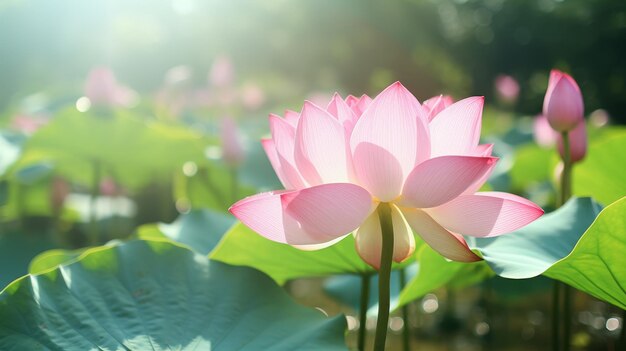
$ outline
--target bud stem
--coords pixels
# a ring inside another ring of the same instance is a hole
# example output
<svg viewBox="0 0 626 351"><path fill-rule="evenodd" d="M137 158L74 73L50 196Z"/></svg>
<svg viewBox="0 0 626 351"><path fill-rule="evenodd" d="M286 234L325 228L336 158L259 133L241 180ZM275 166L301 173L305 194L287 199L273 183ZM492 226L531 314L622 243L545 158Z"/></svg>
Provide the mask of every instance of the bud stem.
<svg viewBox="0 0 626 351"><path fill-rule="evenodd" d="M571 288L566 284L557 281L555 282L554 299L554 309L553 318L562 318L562 344L560 349L566 351L570 351L571 327ZM559 196L558 207L563 206L571 196L571 183L572 173L571 150L569 136L569 131L561 132L563 143L563 170L560 181L560 192ZM559 339L559 323L558 319L552 323L556 329L553 333L556 333L554 338ZM559 304L562 309L562 316L558 314ZM558 290L561 290L561 297ZM559 349L557 344L555 349Z"/></svg>
<svg viewBox="0 0 626 351"><path fill-rule="evenodd" d="M390 305L390 278L393 254L394 243L393 226L391 214L391 206L387 203L380 203L377 210L380 221L382 236L381 261L379 271L379 299L378 316L376 329L374 351L383 351L385 347L388 325Z"/></svg>
<svg viewBox="0 0 626 351"><path fill-rule="evenodd" d="M571 196L571 173L572 169L571 156L569 133L567 132L562 132L563 146L564 153L563 158L563 170L562 174L561 179L560 197L558 207L562 206Z"/></svg>

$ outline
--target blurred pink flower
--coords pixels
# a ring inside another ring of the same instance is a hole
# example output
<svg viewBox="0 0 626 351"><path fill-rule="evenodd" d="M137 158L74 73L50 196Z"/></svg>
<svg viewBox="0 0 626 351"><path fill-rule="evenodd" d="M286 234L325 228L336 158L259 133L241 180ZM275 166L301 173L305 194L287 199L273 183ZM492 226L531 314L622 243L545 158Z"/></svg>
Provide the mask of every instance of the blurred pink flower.
<svg viewBox="0 0 626 351"><path fill-rule="evenodd" d="M439 95L426 100L423 102L422 106L427 113L429 122L440 112L454 103L454 101L451 96L447 95Z"/></svg>
<svg viewBox="0 0 626 351"><path fill-rule="evenodd" d="M48 118L41 116L34 116L21 114L16 116L12 120L11 127L26 134L32 134L40 128L44 126L49 122Z"/></svg>
<svg viewBox="0 0 626 351"><path fill-rule="evenodd" d="M394 233L393 261L400 262L410 256L415 246L413 231L434 249L449 259L468 262L480 260L468 247L461 234L479 237L491 237L515 230L533 221L544 212L534 203L512 194L495 192L476 192L487 179L498 159L490 156L492 145L479 145L483 97L473 97L462 100L444 109L429 123L427 114L414 96L397 81L372 100L367 97L342 99L337 93L325 109L307 101L300 113L288 112L284 118L270 114L271 139L262 139L262 144L285 190L262 193L240 200L229 210L245 224L268 239L310 250L327 247L354 231L357 251L364 261L375 268L379 268L382 238L377 207L382 201L390 205Z"/></svg>
<svg viewBox="0 0 626 351"><path fill-rule="evenodd" d="M208 79L211 86L216 87L222 88L234 85L234 69L233 65L231 61L228 57L224 56L217 56L209 72Z"/></svg>
<svg viewBox="0 0 626 351"><path fill-rule="evenodd" d="M221 122L220 131L222 151L222 157L226 164L234 167L242 163L245 157L245 153L241 141L236 123L231 117L224 117Z"/></svg>
<svg viewBox="0 0 626 351"><path fill-rule="evenodd" d="M117 196L122 194L122 190L117 184L112 177L104 177L100 183L100 194L104 196Z"/></svg>
<svg viewBox="0 0 626 351"><path fill-rule="evenodd" d="M58 216L62 211L64 203L66 198L69 194L71 190L70 184L63 178L56 176L54 176L50 184L50 197L49 199L52 210L55 216Z"/></svg>
<svg viewBox="0 0 626 351"><path fill-rule="evenodd" d="M520 90L519 84L516 79L509 75L500 75L496 77L494 84L496 92L499 98L503 101L507 103L513 103L517 100Z"/></svg>
<svg viewBox="0 0 626 351"><path fill-rule="evenodd" d="M131 89L118 83L114 74L109 68L103 67L97 67L89 72L85 85L85 95L93 105L114 106L129 106L133 104L137 98L137 94Z"/></svg>
<svg viewBox="0 0 626 351"><path fill-rule="evenodd" d="M241 97L242 103L247 109L251 110L255 110L261 107L265 102L266 97L263 90L257 85L253 83L247 83L242 86L241 91Z"/></svg>
<svg viewBox="0 0 626 351"><path fill-rule="evenodd" d="M584 110L582 94L575 80L567 74L557 70L552 70L550 76L548 86L544 100L543 113L547 118L552 128L559 132L570 131L583 121Z"/></svg>

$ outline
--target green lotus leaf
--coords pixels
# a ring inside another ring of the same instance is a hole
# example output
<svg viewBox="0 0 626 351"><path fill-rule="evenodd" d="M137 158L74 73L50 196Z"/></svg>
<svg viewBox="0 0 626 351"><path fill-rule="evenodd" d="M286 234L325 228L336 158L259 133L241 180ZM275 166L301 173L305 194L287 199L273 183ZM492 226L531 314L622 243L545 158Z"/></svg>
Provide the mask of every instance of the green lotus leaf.
<svg viewBox="0 0 626 351"><path fill-rule="evenodd" d="M239 222L229 230L210 256L212 259L234 265L250 266L262 271L267 274L280 284L290 279L348 273L359 274L374 272L375 271L359 257L355 249L354 239L352 235L329 247L314 251L304 251L285 244L275 242L261 236Z"/></svg>
<svg viewBox="0 0 626 351"><path fill-rule="evenodd" d="M626 131L620 130L622 132L615 132L610 134L606 137L590 143L588 152L586 157L581 163L574 166L573 175L573 193L579 196L591 196L600 202L605 205L612 203L626 195L626 152Z"/></svg>
<svg viewBox="0 0 626 351"><path fill-rule="evenodd" d="M626 258L624 254L626 250L626 196L619 200L605 208L583 235L569 255L558 261L547 270L544 275L564 282L578 289L626 310Z"/></svg>
<svg viewBox="0 0 626 351"><path fill-rule="evenodd" d="M206 209L197 209L181 215L171 224L162 223L145 225L139 228L137 234L140 239L161 238L166 238L188 246L197 252L207 256L218 243L226 231L232 226L235 221L232 216L222 213Z"/></svg>
<svg viewBox="0 0 626 351"><path fill-rule="evenodd" d="M235 267L212 261L192 251L169 242L147 241L133 241L125 244L88 250L75 262L38 275L30 275L14 282L0 293L0 350L285 350L345 350L344 340L345 320L343 316L328 318L318 312L298 305L289 298L286 293L265 275L246 267Z"/></svg>
<svg viewBox="0 0 626 351"><path fill-rule="evenodd" d="M564 282L591 295L620 307L626 309L626 261L623 254L626 250L626 197L610 205L600 212L601 206L590 198L572 198L562 207L515 232L495 238L485 238L470 240L470 246L479 250L486 261L497 274L503 277L517 279L530 278L541 274Z"/></svg>
<svg viewBox="0 0 626 351"><path fill-rule="evenodd" d="M49 250L41 253L33 258L29 265L28 270L28 274L39 274L63 264L67 264L75 260L83 253L92 248L83 248L81 249L73 250L57 249Z"/></svg>

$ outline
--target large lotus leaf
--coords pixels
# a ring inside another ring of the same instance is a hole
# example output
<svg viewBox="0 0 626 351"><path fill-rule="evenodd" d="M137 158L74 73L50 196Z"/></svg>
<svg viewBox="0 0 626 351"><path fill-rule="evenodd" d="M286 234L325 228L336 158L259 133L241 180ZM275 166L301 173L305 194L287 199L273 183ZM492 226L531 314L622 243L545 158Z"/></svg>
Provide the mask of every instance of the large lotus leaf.
<svg viewBox="0 0 626 351"><path fill-rule="evenodd" d="M42 252L33 258L30 263L28 269L28 274L39 274L57 267L61 265L65 265L76 261L81 255L87 251L96 249L92 246L72 250L68 249L54 249ZM111 247L125 243L122 240L114 239L101 246L95 248ZM156 237L140 238L145 240L160 241L167 241L167 239L155 236Z"/></svg>
<svg viewBox="0 0 626 351"><path fill-rule="evenodd" d="M539 147L538 145L529 143L518 148L515 152L515 160L510 171L511 184L514 189L522 190L526 190L530 185L550 181L553 176L554 170L554 166L557 162L557 155L554 149L550 149Z"/></svg>
<svg viewBox="0 0 626 351"><path fill-rule="evenodd" d="M605 208L577 243L573 250L568 256L552 265L543 275L560 280L576 288L622 308L626 310L626 259L624 255L626 251L626 197L623 198Z"/></svg>
<svg viewBox="0 0 626 351"><path fill-rule="evenodd" d="M16 232L0 233L0 288L3 288L12 281L28 273L29 261L39 253L58 247L48 235L37 233Z"/></svg>
<svg viewBox="0 0 626 351"><path fill-rule="evenodd" d="M156 179L167 179L187 161L205 162L204 149L207 143L201 136L178 125L168 125L157 122L146 122L126 113L117 111L102 115L83 113L73 110L67 110L62 112L48 125L41 129L27 142L24 153L15 166L17 169L36 162L53 161L56 172L72 180L88 185L92 183L94 168L101 174L110 175L125 186L136 188Z"/></svg>
<svg viewBox="0 0 626 351"><path fill-rule="evenodd" d="M486 261L498 275L508 278L521 279L533 277L542 274L565 282L579 289L622 308L626 308L626 291L624 285L626 281L626 259L623 254L626 250L626 198L617 201L600 212L600 205L589 198L574 198L567 202L564 206L521 229L513 233L495 238L476 239L471 245L481 251Z"/></svg>
<svg viewBox="0 0 626 351"><path fill-rule="evenodd" d="M573 190L576 195L585 196L591 196L606 205L611 203L626 195L626 131L619 133L616 132L605 138L597 140L589 145L589 149L586 157L582 162L574 167L573 176Z"/></svg>
<svg viewBox="0 0 626 351"><path fill-rule="evenodd" d="M436 289L447 285L453 288L458 289L474 284L491 277L494 274L484 261L469 263L464 263L447 260L442 256L427 245L423 245L417 253L417 260L419 263L417 274L410 280L400 294L398 303L398 307L404 305Z"/></svg>
<svg viewBox="0 0 626 351"><path fill-rule="evenodd" d="M7 350L268 350L345 350L344 341L345 319L341 316L329 319L315 311L297 305L265 275L246 267L234 267L209 260L199 254L167 242L134 241L123 245L89 250L76 262L42 274L25 277L13 283L0 294L0 349Z"/></svg>
<svg viewBox="0 0 626 351"><path fill-rule="evenodd" d="M590 198L572 198L564 206L555 211L545 215L523 228L508 234L492 238L467 238L471 247L479 250L483 257L497 274L506 278L521 279L533 277L542 274L556 262L569 254L585 231L595 219L600 210L600 206Z"/></svg>
<svg viewBox="0 0 626 351"><path fill-rule="evenodd" d="M232 216L206 209L199 209L197 210L192 210L188 213L180 215L173 223L169 224L164 223L145 225L138 229L138 237L143 239L156 238L166 238L186 245L198 252L204 255L208 255L218 243L226 231L236 222Z"/></svg>
<svg viewBox="0 0 626 351"><path fill-rule="evenodd" d="M324 276L339 274L355 274L359 275L375 271L359 257L355 249L355 244L353 236L349 235L338 243L324 249L313 251L304 251L285 244L275 242L261 236L239 222L229 230L210 256L213 259L235 265L241 265L253 267L266 273L280 284L290 279L306 277ZM410 259L400 264L394 264L393 268L399 268L410 264L412 260ZM424 243L416 237L418 247Z"/></svg>
<svg viewBox="0 0 626 351"><path fill-rule="evenodd" d="M266 273L280 284L290 279L297 278L352 273L357 275L375 271L359 257L355 250L354 238L350 235L332 246L317 251L304 251L285 244L275 242L261 236L239 222L229 230L210 256L213 259L234 265L241 265L253 267Z"/></svg>
<svg viewBox="0 0 626 351"><path fill-rule="evenodd" d="M39 254L32 259L28 267L28 274L37 274L42 273L63 264L67 264L76 259L83 253L92 248L84 248L82 249L73 250L59 249L55 249L46 251Z"/></svg>

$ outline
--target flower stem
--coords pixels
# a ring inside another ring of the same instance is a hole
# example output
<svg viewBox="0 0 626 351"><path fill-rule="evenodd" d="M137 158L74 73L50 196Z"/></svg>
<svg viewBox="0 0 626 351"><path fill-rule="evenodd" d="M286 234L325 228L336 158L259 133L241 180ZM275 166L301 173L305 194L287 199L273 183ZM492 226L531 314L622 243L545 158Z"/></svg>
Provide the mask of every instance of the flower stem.
<svg viewBox="0 0 626 351"><path fill-rule="evenodd" d="M402 339L403 337L403 351L409 351L410 349L409 320L408 305L406 304L402 306L401 311L403 322ZM400 291L402 291L406 285L406 273L404 268L399 270L400 278Z"/></svg>
<svg viewBox="0 0 626 351"><path fill-rule="evenodd" d="M562 134L564 154L563 159L563 172L561 180L561 206L571 197L571 175L572 171L570 141L568 132L563 132ZM563 283L563 351L569 351L570 347L571 330L570 326L571 322L570 318L571 312L571 291L570 287Z"/></svg>
<svg viewBox="0 0 626 351"><path fill-rule="evenodd" d="M387 203L381 203L377 209L381 226L382 238L381 258L379 272L379 303L377 324L376 329L374 351L383 351L385 347L388 325L390 305L390 278L393 254L394 241L392 217L391 216L391 206Z"/></svg>
<svg viewBox="0 0 626 351"><path fill-rule="evenodd" d="M364 351L365 349L366 324L367 320L367 313L369 298L370 283L371 275L369 274L363 274L362 277L361 288L361 292L359 314L359 326L357 343L357 347L359 351Z"/></svg>
<svg viewBox="0 0 626 351"><path fill-rule="evenodd" d="M563 171L561 176L560 193L560 197L558 207L562 206L569 199L571 195L571 173L572 169L571 158L570 143L569 136L568 132L563 132L562 134L564 154L563 157Z"/></svg>
<svg viewBox="0 0 626 351"><path fill-rule="evenodd" d="M93 176L92 180L90 196L89 229L89 239L88 245L97 245L99 242L99 237L97 219L97 200L100 193L101 171L101 163L97 160L92 161L92 168Z"/></svg>
<svg viewBox="0 0 626 351"><path fill-rule="evenodd" d="M556 329L553 331L555 340L558 340L560 335L562 338L560 348L558 344L552 347L556 350L570 351L571 327L571 297L572 293L571 288L567 285L559 282L555 282L555 289L553 302L554 316L556 320L553 325ZM567 131L561 133L563 144L563 170L560 181L560 191L558 204L557 208L563 206L571 196L571 183L572 173L571 150L569 135ZM559 325L562 321L562 336L560 334ZM558 313L561 306L563 313L562 316ZM562 317L563 321L557 320ZM562 297L559 291L562 290Z"/></svg>

